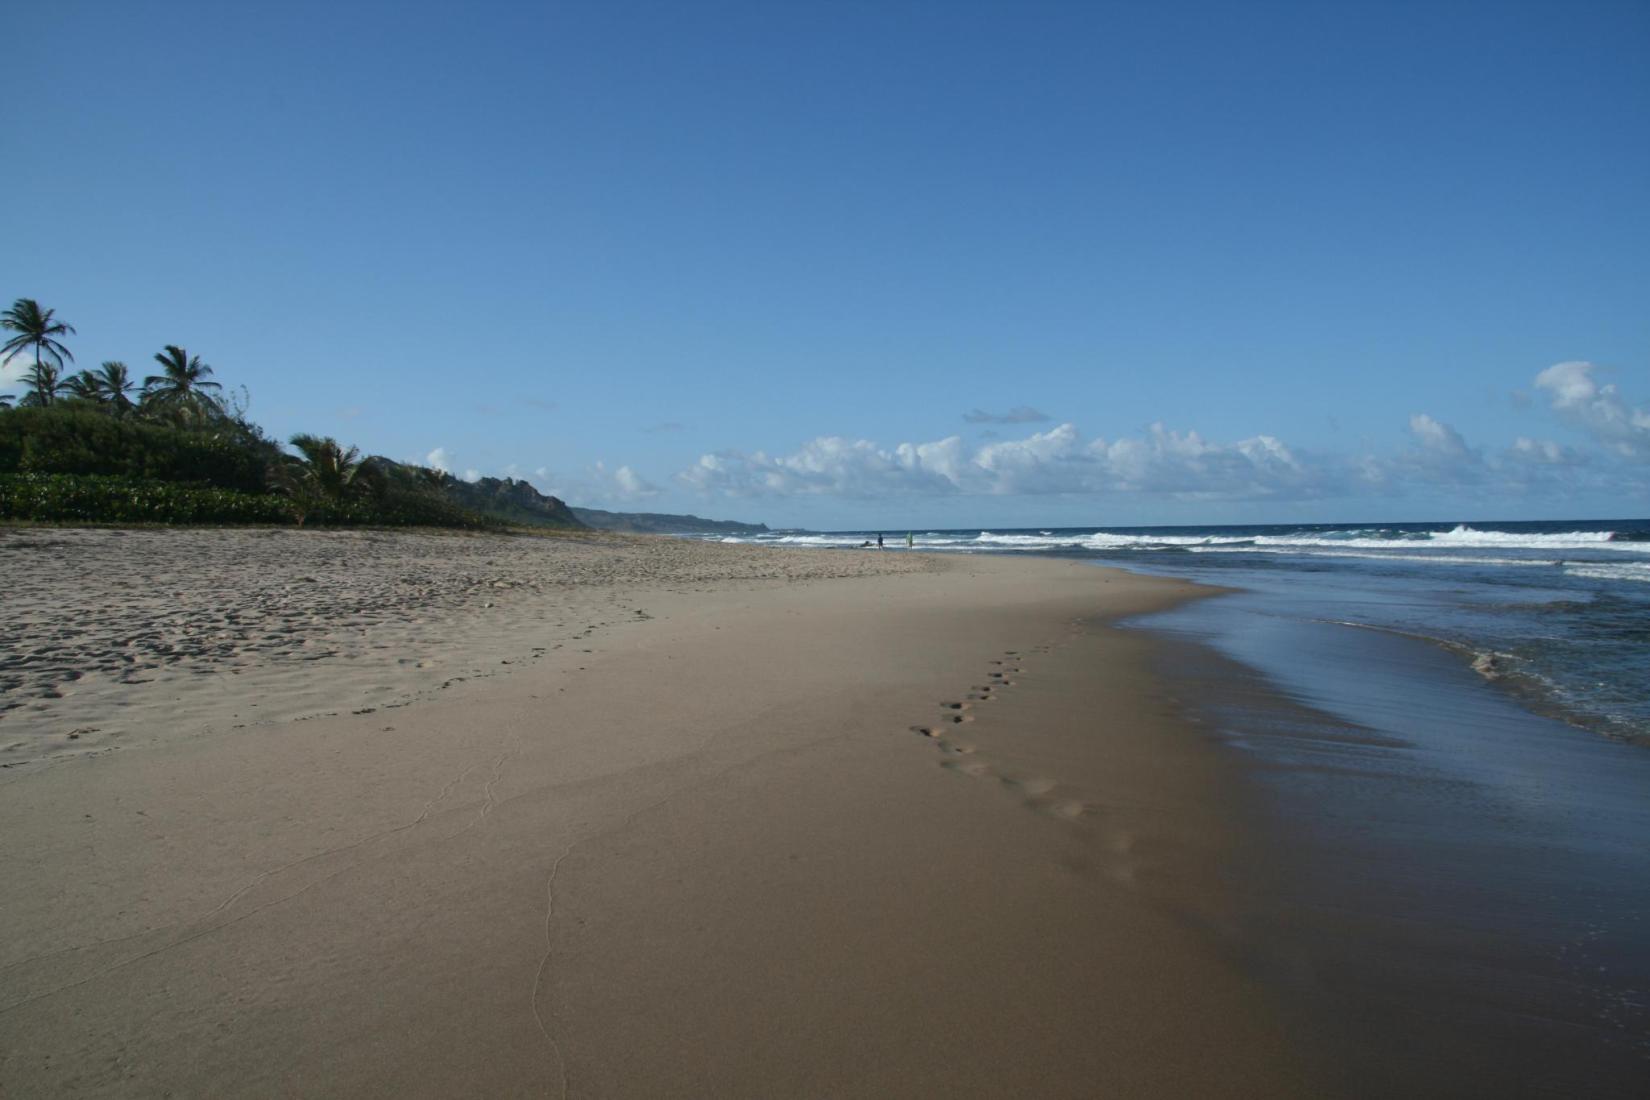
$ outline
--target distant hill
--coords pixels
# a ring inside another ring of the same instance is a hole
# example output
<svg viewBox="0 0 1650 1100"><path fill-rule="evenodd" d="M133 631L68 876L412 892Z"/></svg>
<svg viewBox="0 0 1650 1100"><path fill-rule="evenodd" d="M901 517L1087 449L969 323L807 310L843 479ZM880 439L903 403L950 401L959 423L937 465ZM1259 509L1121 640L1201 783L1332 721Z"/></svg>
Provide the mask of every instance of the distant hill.
<svg viewBox="0 0 1650 1100"><path fill-rule="evenodd" d="M450 506L486 519L523 525L584 530L586 525L577 520L562 500L541 493L525 480L482 478L474 482L466 482L439 471L375 456L368 460L389 484L434 494Z"/></svg>
<svg viewBox="0 0 1650 1100"><path fill-rule="evenodd" d="M769 532L769 528L764 524L750 524L731 521L705 519L697 516L649 513L623 513L574 507L570 509L573 516L583 524L596 529L638 533L752 535Z"/></svg>
<svg viewBox="0 0 1650 1100"><path fill-rule="evenodd" d="M579 520L561 499L541 493L525 480L488 478L484 477L474 482L450 479L443 483L442 491L448 499L464 508L489 516L521 524L561 528L582 528L588 525Z"/></svg>

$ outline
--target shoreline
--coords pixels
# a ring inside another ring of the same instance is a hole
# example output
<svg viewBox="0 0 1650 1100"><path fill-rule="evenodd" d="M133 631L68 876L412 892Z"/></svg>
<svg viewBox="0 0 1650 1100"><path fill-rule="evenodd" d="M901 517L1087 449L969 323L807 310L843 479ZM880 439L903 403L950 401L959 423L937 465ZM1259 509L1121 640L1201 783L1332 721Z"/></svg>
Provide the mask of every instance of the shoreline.
<svg viewBox="0 0 1650 1100"><path fill-rule="evenodd" d="M1255 594L1047 557L784 552L652 537L543 545L486 535L282 533L270 540L177 532L151 536L153 554L194 547L198 609L228 590L279 620L326 632L326 646L181 653L172 676L130 688L140 702L114 708L107 683L86 694L127 726L87 749L29 710L57 755L0 773L1 874L19 886L0 906L0 1079L36 1091L443 1095L454 1091L725 1095L1052 1094L1280 1096L1455 1093L1497 1081L1514 1093L1538 1080L1630 1096L1634 1051L1506 1020L1497 997L1580 1034L1601 1022L1575 968L1608 961L1626 975L1625 1027L1637 961L1580 943L1558 971L1542 963L1551 932L1496 919L1567 874L1589 900L1541 917L1563 927L1631 907L1607 881L1623 867L1598 828L1572 837L1532 820L1530 850L1429 798L1439 781L1411 761L1423 744L1316 710L1307 696L1371 655L1330 645L1292 686L1194 636ZM402 592L412 597L352 636L350 593ZM1432 663L1393 673L1420 700L1438 665L1502 693L1427 645ZM224 721L254 695L300 716ZM130 551L128 537L99 533L53 552ZM120 636L120 615L79 624ZM1427 895L1422 919L1391 900ZM18 757L12 710L0 751ZM1536 857L1558 844L1571 865Z"/></svg>
<svg viewBox="0 0 1650 1100"><path fill-rule="evenodd" d="M1099 623L1191 597L1193 586L1062 563L759 551L656 541L627 567L654 573L652 586L573 586L521 605L603 607L616 590L635 598L593 634L590 615L508 621L515 634L561 628L582 636L496 677L456 679L406 707L128 740L0 780L9 937L0 948L0 1078L22 1092L450 1094L454 1091L882 1095L905 1092L1090 1094L1101 1080L1121 1094L1308 1095L1311 1080L1265 988L1229 965L1206 934L1232 917L1220 869L1237 822L1226 771L1145 674L1153 643ZM372 679L371 649L314 661L256 656L251 664ZM454 603L436 634L457 637L465 615L499 631L498 611L479 595Z"/></svg>
<svg viewBox="0 0 1650 1100"><path fill-rule="evenodd" d="M1517 679L1535 707L1612 738L1643 742L1650 738L1650 698L1633 688L1647 672L1637 643L1650 597L1650 549L1650 521L1640 519L1441 524L1372 522L1293 525L1206 525L1178 528L1098 528L928 531L918 542L941 551L1047 554L1096 561L1138 571L1289 595L1295 613L1430 636L1486 655L1482 668ZM839 545L857 534L757 537L755 544Z"/></svg>
<svg viewBox="0 0 1650 1100"><path fill-rule="evenodd" d="M1489 685L1532 715L1614 743L1650 749L1650 732L1626 731L1615 728L1606 718L1566 704L1555 685L1540 675L1503 666L1509 655L1498 651L1477 648L1470 644L1448 638L1362 623L1345 622L1331 624L1385 633L1419 642L1448 653Z"/></svg>
<svg viewBox="0 0 1650 1100"><path fill-rule="evenodd" d="M1640 746L1541 714L1430 638L1355 624L1294 620L1263 593L1245 590L1224 601L1184 605L1128 623L1161 641L1156 670L1235 769L1249 798L1250 848L1235 857L1232 872L1248 894L1233 947L1276 988L1295 1025L1335 1056L1319 1068L1337 1095L1574 1094L1635 1097L1650 1074L1650 941L1638 917L1650 908L1649 761Z"/></svg>

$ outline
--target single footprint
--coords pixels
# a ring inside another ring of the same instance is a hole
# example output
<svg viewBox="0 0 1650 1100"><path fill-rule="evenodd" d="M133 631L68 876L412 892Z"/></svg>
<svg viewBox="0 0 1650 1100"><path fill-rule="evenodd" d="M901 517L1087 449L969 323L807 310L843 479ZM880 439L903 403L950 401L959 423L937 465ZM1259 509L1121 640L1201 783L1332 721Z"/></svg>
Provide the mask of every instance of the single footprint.
<svg viewBox="0 0 1650 1100"><path fill-rule="evenodd" d="M1036 799L1052 790L1055 785L1053 781L1042 778L1021 778L1006 776L1002 776L998 779L1004 786L1020 792L1030 799Z"/></svg>

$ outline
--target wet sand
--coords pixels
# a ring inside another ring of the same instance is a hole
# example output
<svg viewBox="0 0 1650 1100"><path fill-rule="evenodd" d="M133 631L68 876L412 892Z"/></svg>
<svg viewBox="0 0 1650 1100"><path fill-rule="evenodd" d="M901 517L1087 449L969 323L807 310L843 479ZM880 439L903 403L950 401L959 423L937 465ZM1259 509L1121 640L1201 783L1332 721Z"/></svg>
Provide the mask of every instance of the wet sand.
<svg viewBox="0 0 1650 1100"><path fill-rule="evenodd" d="M1226 862L1240 914L1229 940L1243 967L1277 990L1290 1022L1333 1094L1352 1096L1576 1096L1638 1098L1650 1087L1650 752L1529 712L1452 650L1411 637L1306 618L1271 592L1247 591L1216 601L1194 602L1138 621L1158 639L1153 668L1242 773L1245 831Z"/></svg>
<svg viewBox="0 0 1650 1100"><path fill-rule="evenodd" d="M1190 586L1058 562L848 552L800 553L648 540L547 541L378 534L39 531L7 534L3 561L95 581L7 585L8 673L0 795L0 1090L9 1095L832 1095L1283 1096L1320 1094L1309 1051L1270 992L1228 950L1238 918L1226 872L1248 826L1232 771L1151 674L1156 642L1106 623L1193 596Z"/></svg>

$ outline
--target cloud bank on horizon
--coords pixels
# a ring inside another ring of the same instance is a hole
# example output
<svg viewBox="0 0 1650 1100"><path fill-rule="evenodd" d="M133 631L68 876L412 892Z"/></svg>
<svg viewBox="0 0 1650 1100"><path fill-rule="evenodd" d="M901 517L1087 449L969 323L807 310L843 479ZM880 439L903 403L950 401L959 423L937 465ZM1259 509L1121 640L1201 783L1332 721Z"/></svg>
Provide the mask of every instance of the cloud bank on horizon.
<svg viewBox="0 0 1650 1100"><path fill-rule="evenodd" d="M1532 386L1557 424L1575 434L1574 444L1522 435L1499 447L1475 446L1450 423L1425 411L1411 414L1395 446L1385 451L1339 452L1298 448L1270 434L1223 442L1158 422L1136 435L1089 437L1070 420L1014 439L952 435L936 440L885 445L866 439L822 434L785 454L727 449L704 453L661 486L630 465L597 461L571 471L505 466L498 475L523 478L575 505L622 508L686 493L704 499L785 502L812 509L825 503L996 498L1095 498L1214 503L1300 503L1454 493L1492 508L1507 498L1563 500L1574 493L1621 497L1624 507L1650 500L1650 407L1634 405L1588 361L1559 362L1536 375ZM1000 414L973 410L962 418L972 424L1034 424L1054 419L1025 405ZM474 482L482 474L460 466L447 447L437 446L422 463Z"/></svg>
<svg viewBox="0 0 1650 1100"><path fill-rule="evenodd" d="M1140 436L1086 438L1071 421L1018 439L970 445L959 436L886 447L869 440L820 435L785 455L727 450L704 454L675 481L698 494L731 498L831 497L862 500L888 497L1137 494L1184 500L1303 501L1360 495L1398 495L1414 489L1472 488L1521 494L1611 489L1641 494L1650 489L1650 470L1637 464L1650 459L1650 410L1629 405L1614 384L1598 382L1594 363L1566 361L1542 371L1534 381L1555 415L1598 448L1591 454L1552 440L1520 437L1498 452L1472 447L1455 428L1423 411L1410 417L1407 442L1393 455L1344 454L1298 450L1270 434L1225 443L1156 423ZM1047 418L1022 406L1000 416L976 410L964 417L971 422L1020 423Z"/></svg>

